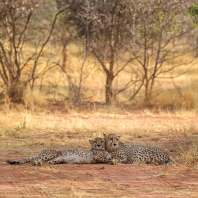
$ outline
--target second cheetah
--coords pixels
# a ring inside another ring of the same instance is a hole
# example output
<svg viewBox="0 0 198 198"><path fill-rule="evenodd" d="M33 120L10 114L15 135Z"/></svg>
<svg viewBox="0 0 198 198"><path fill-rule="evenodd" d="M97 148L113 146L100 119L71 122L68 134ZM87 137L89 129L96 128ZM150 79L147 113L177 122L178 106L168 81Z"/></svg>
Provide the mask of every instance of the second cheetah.
<svg viewBox="0 0 198 198"><path fill-rule="evenodd" d="M104 134L104 137L106 146L106 150L111 153L113 159L114 159L118 162L130 164L137 162L138 163L153 164L158 165L162 164L171 165L175 163L173 161L170 157L163 149L157 147L145 146L129 144L126 144L120 141L120 136L119 136L115 134L107 134L109 135Z"/></svg>

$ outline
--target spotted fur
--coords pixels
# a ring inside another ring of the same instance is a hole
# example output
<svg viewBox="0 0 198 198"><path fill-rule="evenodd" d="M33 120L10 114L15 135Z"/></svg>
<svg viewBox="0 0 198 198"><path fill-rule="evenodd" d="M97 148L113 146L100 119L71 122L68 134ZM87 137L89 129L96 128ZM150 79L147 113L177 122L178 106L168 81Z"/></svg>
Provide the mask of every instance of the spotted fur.
<svg viewBox="0 0 198 198"><path fill-rule="evenodd" d="M174 164L173 160L170 157L163 149L157 147L145 146L129 144L126 144L122 142L120 142L120 137L115 134L107 134L109 135L104 134L105 143L105 147L107 151L111 153L113 159L117 160L117 162L133 164L132 163L138 162L136 163L155 164L157 165L162 164Z"/></svg>

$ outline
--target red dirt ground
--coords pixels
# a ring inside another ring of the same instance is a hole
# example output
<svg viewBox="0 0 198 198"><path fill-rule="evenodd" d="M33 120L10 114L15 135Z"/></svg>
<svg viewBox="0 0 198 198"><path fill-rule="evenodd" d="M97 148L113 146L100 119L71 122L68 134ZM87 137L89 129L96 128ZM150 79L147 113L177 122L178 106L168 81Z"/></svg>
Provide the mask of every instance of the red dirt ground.
<svg viewBox="0 0 198 198"><path fill-rule="evenodd" d="M64 164L51 167L33 167L29 164L11 166L1 161L0 180L0 197L60 197L123 197L132 197L167 198L176 197L181 198L198 197L198 174L189 170L184 168L143 165L139 166L131 165L115 165L115 166L104 164L82 165L72 165Z"/></svg>
<svg viewBox="0 0 198 198"><path fill-rule="evenodd" d="M9 151L0 156L0 198L15 197L91 197L115 197L166 198L181 198L198 197L198 171L187 168L179 167L143 165L123 164L111 165L107 164L75 165L66 164L37 167L31 166L30 164L16 165L9 165L4 162L5 159L17 159L21 155L12 150L8 149ZM152 119L153 123L162 121L161 117ZM135 122L141 122L142 118L134 118ZM179 119L178 124L182 121ZM34 153L32 149L30 153ZM95 121L98 119L92 119Z"/></svg>

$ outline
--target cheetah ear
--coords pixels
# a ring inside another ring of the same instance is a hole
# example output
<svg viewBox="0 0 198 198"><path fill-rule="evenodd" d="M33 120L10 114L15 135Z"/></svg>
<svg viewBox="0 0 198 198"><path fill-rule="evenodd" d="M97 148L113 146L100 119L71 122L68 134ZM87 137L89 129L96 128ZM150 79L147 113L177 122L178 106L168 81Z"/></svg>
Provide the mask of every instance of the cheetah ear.
<svg viewBox="0 0 198 198"><path fill-rule="evenodd" d="M105 137L105 140L107 135L103 133L104 139Z"/></svg>
<svg viewBox="0 0 198 198"><path fill-rule="evenodd" d="M89 143L92 145L94 141L93 140L89 140Z"/></svg>

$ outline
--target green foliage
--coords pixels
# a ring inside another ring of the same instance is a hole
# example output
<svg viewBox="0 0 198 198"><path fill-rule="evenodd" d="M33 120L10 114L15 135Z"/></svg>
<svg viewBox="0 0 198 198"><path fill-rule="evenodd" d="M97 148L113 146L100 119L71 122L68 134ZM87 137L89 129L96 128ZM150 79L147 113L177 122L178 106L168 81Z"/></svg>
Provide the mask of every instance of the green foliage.
<svg viewBox="0 0 198 198"><path fill-rule="evenodd" d="M198 6L196 5L194 5L192 6L187 9L187 13L192 17L193 21L197 26L198 24Z"/></svg>

